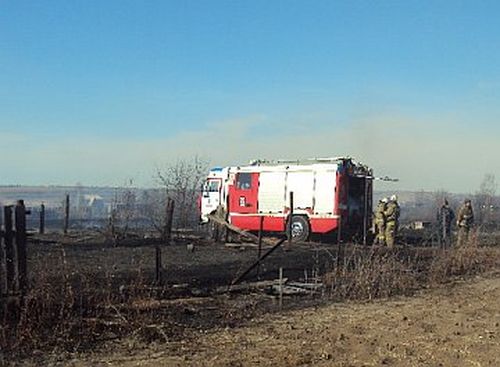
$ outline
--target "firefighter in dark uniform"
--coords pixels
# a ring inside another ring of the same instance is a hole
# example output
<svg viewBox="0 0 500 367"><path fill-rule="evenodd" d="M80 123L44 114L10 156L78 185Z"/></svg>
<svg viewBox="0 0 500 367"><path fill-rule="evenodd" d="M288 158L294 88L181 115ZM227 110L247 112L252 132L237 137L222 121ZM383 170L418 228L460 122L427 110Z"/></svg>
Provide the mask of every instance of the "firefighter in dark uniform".
<svg viewBox="0 0 500 367"><path fill-rule="evenodd" d="M447 199L444 199L443 205L439 208L437 213L438 233L438 237L440 241L442 248L448 248L451 243L451 225L455 217L455 215L448 202Z"/></svg>
<svg viewBox="0 0 500 367"><path fill-rule="evenodd" d="M474 223L474 216L472 207L470 199L466 199L463 206L459 210L457 218L458 234L457 246L460 247L464 246L468 243L470 231Z"/></svg>

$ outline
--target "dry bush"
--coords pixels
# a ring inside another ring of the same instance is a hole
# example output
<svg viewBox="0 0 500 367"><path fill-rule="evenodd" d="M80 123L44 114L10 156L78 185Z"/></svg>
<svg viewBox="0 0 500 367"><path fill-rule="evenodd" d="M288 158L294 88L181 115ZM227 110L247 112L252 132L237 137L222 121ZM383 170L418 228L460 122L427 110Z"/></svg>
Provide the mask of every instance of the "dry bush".
<svg viewBox="0 0 500 367"><path fill-rule="evenodd" d="M358 253L354 252L341 266L325 275L324 280L325 285L336 299L371 299L391 296L395 294L406 294L414 290L416 286L416 279L412 265L408 260L403 260L399 259L396 253L386 253L382 254L371 251L368 253Z"/></svg>
<svg viewBox="0 0 500 367"><path fill-rule="evenodd" d="M423 254L415 251L411 257L406 253L404 248L392 251L387 251L353 252L342 264L324 275L324 283L326 288L330 290L329 295L339 300L350 299L364 299L368 300L396 295L410 295L417 289L447 282L458 276L466 277L500 268L500 248L484 247L479 246L473 241L469 246L461 248L453 248L446 250L430 250Z"/></svg>
<svg viewBox="0 0 500 367"><path fill-rule="evenodd" d="M104 229L104 234L107 241L115 246L117 246L132 233L131 228L134 218L137 218L136 207L136 191L133 187L133 182L131 179L129 183L121 192L116 191L115 196L111 204L107 225Z"/></svg>
<svg viewBox="0 0 500 367"><path fill-rule="evenodd" d="M103 279L98 289L95 282L87 279L81 279L81 284L73 279L72 284L55 285L51 283L40 289L30 292L21 308L19 323L3 329L10 331L0 336L0 350L13 359L33 356L33 351L38 350L48 354L55 355L93 350L107 341L126 338L129 345L141 345L155 341L167 342L180 337L186 333L180 321L187 313L182 303L164 305L162 291L151 286L147 282L141 283L137 281L125 287L116 287L109 278Z"/></svg>
<svg viewBox="0 0 500 367"><path fill-rule="evenodd" d="M36 280L24 298L17 315L18 322L14 324L10 318L0 318L0 350L14 357L32 354L34 350L52 351L56 353L73 352L92 348L97 343L125 336L131 336L140 341L146 332L147 326L155 323L155 315L134 306L143 299L155 299L158 295L158 290L151 287L140 270L130 278L134 280L124 286L116 284L112 273L103 274L98 278L71 272L66 262L64 251L62 251L58 269L58 275L54 277L54 272L38 272Z"/></svg>
<svg viewBox="0 0 500 367"><path fill-rule="evenodd" d="M175 163L171 163L161 168L157 168L155 177L161 188L161 195L158 202L161 203L159 211L155 210L150 217L154 224L158 222L161 224L154 225L156 229L163 228L163 221L165 202L168 197L174 200L176 208L176 214L174 220L176 228L187 228L191 227L198 222L198 211L196 205L202 183L206 177L208 169L208 162L199 156L195 156L190 159L178 159Z"/></svg>
<svg viewBox="0 0 500 367"><path fill-rule="evenodd" d="M497 248L492 248L480 247L474 244L463 247L437 251L430 264L427 274L427 281L430 285L449 281L451 278L459 276L469 276L485 272L491 270L500 265L500 250Z"/></svg>
<svg viewBox="0 0 500 367"><path fill-rule="evenodd" d="M132 286L127 287L127 296L121 294L107 283L97 291L94 285L84 282L76 287L68 285L56 286L48 286L30 293L25 299L20 312L20 321L0 342L2 350L18 353L28 352L35 349L42 350L77 351L92 348L96 343L125 336L132 336L138 340L142 338L145 326L155 323L153 314L135 307L139 300L148 299L154 299L154 295L144 295L146 287Z"/></svg>

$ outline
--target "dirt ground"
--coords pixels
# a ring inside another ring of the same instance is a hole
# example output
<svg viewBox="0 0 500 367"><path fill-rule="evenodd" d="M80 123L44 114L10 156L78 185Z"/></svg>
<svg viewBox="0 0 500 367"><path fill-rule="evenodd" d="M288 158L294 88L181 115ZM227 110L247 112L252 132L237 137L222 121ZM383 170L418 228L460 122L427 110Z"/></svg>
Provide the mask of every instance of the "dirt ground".
<svg viewBox="0 0 500 367"><path fill-rule="evenodd" d="M404 297L365 303L353 302L321 306L270 314L254 319L243 327L214 329L209 332L203 331L188 340L155 344L138 349L124 341L117 344L110 344L99 353L78 355L63 364L76 367L91 366L266 366L384 366L500 366L500 273L463 281L457 281L436 289L420 291L415 297Z"/></svg>
<svg viewBox="0 0 500 367"><path fill-rule="evenodd" d="M226 286L257 258L257 249L210 244L193 237L178 238L174 245L164 247L162 251L163 279L160 293L139 294L127 301L127 286L153 285L155 249L153 245L133 245L114 247L97 243L48 244L34 241L29 245L31 281L41 287L56 282L73 285L70 289L93 289L114 297L109 310L94 320L92 315L77 315L78 323L101 322L106 328L95 329L96 335L82 333L76 345L62 341L29 351L27 358L17 359L17 365L92 366L350 366L500 366L500 275L498 263L484 276L450 282L437 288L420 290L427 282L405 293L414 295L369 302L335 302L329 295L285 296L282 310L278 307L277 296L254 290L237 293L219 293L216 289ZM294 246L289 252L280 247L261 265L260 279L276 279L279 267L284 267L285 277L299 281L317 271L322 274L329 270L339 257L349 258L349 253L370 251L359 246L337 246L317 243ZM434 249L403 247L397 251L398 258L414 257L420 265L429 265ZM254 270L245 280L254 281L258 278ZM414 268L415 276L419 276L419 268ZM194 252L187 247L194 243Z"/></svg>

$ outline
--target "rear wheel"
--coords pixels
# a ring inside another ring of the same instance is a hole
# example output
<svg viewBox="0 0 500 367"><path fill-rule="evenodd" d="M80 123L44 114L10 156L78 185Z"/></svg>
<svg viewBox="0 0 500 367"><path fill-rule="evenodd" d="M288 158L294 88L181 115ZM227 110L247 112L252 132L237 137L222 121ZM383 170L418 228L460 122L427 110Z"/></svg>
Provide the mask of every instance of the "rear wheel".
<svg viewBox="0 0 500 367"><path fill-rule="evenodd" d="M310 228L309 223L307 218L303 216L293 216L291 225L292 239L293 242L301 242L305 241L309 238L310 232Z"/></svg>

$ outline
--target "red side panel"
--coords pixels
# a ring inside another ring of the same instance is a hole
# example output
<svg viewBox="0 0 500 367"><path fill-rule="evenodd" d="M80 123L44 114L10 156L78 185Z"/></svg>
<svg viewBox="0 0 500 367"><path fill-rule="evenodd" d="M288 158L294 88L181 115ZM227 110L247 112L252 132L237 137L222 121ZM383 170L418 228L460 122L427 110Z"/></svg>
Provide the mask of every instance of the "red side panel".
<svg viewBox="0 0 500 367"><path fill-rule="evenodd" d="M250 214L257 213L258 209L257 207L258 203L258 173L237 173L236 175L234 184L229 187L229 212L245 214Z"/></svg>
<svg viewBox="0 0 500 367"><path fill-rule="evenodd" d="M310 218L311 232L314 233L327 233L337 229L339 223L337 218ZM231 223L241 229L258 231L260 226L260 216L247 215L243 216L239 215L231 215L230 218ZM263 230L269 232L281 232L285 231L285 218L281 217L274 217L264 216Z"/></svg>
<svg viewBox="0 0 500 367"><path fill-rule="evenodd" d="M236 174L234 184L229 187L229 219L232 224L242 229L257 231L260 229L260 222L262 216L258 215L258 200L259 178L259 173L249 173L241 172ZM282 217L264 216L263 227L263 231L275 232L284 231L285 225L285 219Z"/></svg>
<svg viewBox="0 0 500 367"><path fill-rule="evenodd" d="M243 215L245 216L237 215L230 215L230 220L232 224L242 229L258 231L260 228L260 220L261 216L255 215ZM264 231L273 232L280 232L285 230L285 221L283 217L276 217L264 216L263 229Z"/></svg>
<svg viewBox="0 0 500 367"><path fill-rule="evenodd" d="M339 223L337 218L311 218L310 220L311 232L314 233L326 233L334 230L337 229Z"/></svg>
<svg viewBox="0 0 500 367"><path fill-rule="evenodd" d="M241 229L248 230L259 230L260 223L259 220L259 216L247 216L249 215L242 216L234 215L230 215L230 223Z"/></svg>
<svg viewBox="0 0 500 367"><path fill-rule="evenodd" d="M264 231L273 231L277 232L284 231L285 229L285 218L283 217L264 217L264 221L263 225L264 227Z"/></svg>

